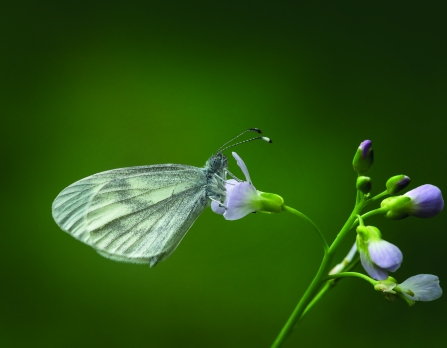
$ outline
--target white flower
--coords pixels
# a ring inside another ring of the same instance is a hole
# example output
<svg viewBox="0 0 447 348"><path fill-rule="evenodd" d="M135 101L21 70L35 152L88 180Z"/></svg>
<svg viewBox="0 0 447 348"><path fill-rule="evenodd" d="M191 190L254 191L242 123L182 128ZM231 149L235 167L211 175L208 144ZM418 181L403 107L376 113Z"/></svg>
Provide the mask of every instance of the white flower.
<svg viewBox="0 0 447 348"><path fill-rule="evenodd" d="M428 274L418 274L420 275L413 276L409 278L402 283L395 287L395 290L401 292L403 296L410 300L417 301L430 301L438 299L442 294L442 290L439 284L439 280L437 276Z"/></svg>
<svg viewBox="0 0 447 348"><path fill-rule="evenodd" d="M237 153L233 152L232 154L244 174L246 181L239 182L233 179L227 180L225 187L226 187L226 198L222 205L214 201L211 204L211 208L215 213L223 215L228 220L236 220L242 218L247 215L254 212L260 211L272 213L282 212L284 200L279 196L274 194L258 191L253 185L246 165Z"/></svg>

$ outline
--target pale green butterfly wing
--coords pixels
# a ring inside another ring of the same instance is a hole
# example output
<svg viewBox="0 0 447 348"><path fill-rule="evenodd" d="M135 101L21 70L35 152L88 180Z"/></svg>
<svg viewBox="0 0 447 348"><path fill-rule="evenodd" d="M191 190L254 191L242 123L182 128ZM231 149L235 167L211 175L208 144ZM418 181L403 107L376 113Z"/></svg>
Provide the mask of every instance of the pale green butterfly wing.
<svg viewBox="0 0 447 348"><path fill-rule="evenodd" d="M60 193L53 203L53 217L59 226L74 237L93 247L103 256L119 261L139 263L149 263L153 266L171 254L175 249L194 222L207 205L206 192L206 175L204 169L183 165L166 164L118 169L96 174L81 180L69 186Z"/></svg>

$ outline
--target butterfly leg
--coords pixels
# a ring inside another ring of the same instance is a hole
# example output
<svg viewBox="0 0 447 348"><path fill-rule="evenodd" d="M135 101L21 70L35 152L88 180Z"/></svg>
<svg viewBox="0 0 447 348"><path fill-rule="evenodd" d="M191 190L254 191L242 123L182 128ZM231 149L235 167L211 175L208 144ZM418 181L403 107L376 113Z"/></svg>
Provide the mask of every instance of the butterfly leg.
<svg viewBox="0 0 447 348"><path fill-rule="evenodd" d="M215 173L213 174L224 183L226 182L226 180L218 175L219 174Z"/></svg>
<svg viewBox="0 0 447 348"><path fill-rule="evenodd" d="M210 200L219 204L219 207L222 207L226 209L226 206L221 202L217 199L216 199L213 197L209 197Z"/></svg>
<svg viewBox="0 0 447 348"><path fill-rule="evenodd" d="M226 169L225 168L226 173L230 175L229 176L236 180L236 181L240 182L244 181L238 178L229 171Z"/></svg>

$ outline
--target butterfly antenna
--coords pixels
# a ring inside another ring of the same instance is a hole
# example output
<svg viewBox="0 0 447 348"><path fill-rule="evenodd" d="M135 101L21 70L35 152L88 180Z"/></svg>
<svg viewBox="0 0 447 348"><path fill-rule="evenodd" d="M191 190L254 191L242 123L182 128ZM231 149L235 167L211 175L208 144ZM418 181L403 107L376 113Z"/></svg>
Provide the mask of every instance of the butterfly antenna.
<svg viewBox="0 0 447 348"><path fill-rule="evenodd" d="M250 128L246 130L232 139L228 141L220 147L217 151L217 152L221 152L222 151L221 149L223 148L229 143L233 141L241 136L246 133L251 131L256 132L260 134L263 132L260 129L256 128Z"/></svg>
<svg viewBox="0 0 447 348"><path fill-rule="evenodd" d="M229 148L245 143L255 140L263 140L267 142L272 143L272 141L271 139L266 137L260 137L262 136L258 137L257 137L242 141L235 144L233 144L222 149L218 152L221 152Z"/></svg>

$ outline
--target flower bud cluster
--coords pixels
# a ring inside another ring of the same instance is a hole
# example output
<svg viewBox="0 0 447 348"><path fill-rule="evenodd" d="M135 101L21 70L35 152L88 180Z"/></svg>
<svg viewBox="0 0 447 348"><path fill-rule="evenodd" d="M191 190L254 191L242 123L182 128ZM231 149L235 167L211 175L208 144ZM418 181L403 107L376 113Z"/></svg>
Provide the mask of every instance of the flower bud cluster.
<svg viewBox="0 0 447 348"><path fill-rule="evenodd" d="M362 265L368 274L373 278L378 280L375 289L384 293L389 300L397 296L412 304L416 301L431 301L441 296L442 291L439 285L439 280L436 276L424 274L412 277L400 284L393 278L388 276L388 272L395 272L400 266L403 259L402 253L398 247L382 239L381 233L377 227L364 225L361 217L359 215L359 225L356 230L357 232L356 243ZM384 213L387 218L397 220L412 216L422 218L429 218L435 216L443 210L444 203L441 191L438 187L428 184L420 186L402 195L398 195L410 184L410 178L402 174L391 177L386 183L386 191L378 196L388 195L392 196L381 201L381 208L376 211ZM357 190L365 195L364 200L368 201L371 188L371 178L364 176L374 163L374 155L371 140L365 140L359 146L353 160L353 166L358 175L356 186Z"/></svg>
<svg viewBox="0 0 447 348"><path fill-rule="evenodd" d="M388 276L388 272L394 272L401 266L403 259L403 254L397 246L383 239L380 230L374 226L365 226L362 217L358 215L359 225L356 229L356 247L359 252L362 265L368 274L377 281L375 287L376 291L381 291L390 300L397 296L403 299L411 305L416 301L429 301L439 298L442 294L438 277L427 274L421 274L410 278L400 284L393 278ZM386 183L386 191L370 199L370 193L372 189L372 181L370 177L364 175L372 166L374 162L374 154L371 140L366 140L361 143L356 152L352 164L358 175L356 185L358 191L356 207L363 207L381 197L388 195L392 196L381 201L381 208L367 214L371 215L382 213L388 218L397 220L412 216L422 218L429 218L435 216L443 210L444 203L441 191L438 187L428 184L420 186L404 194L400 194L410 183L410 178L402 174L391 177ZM225 180L225 198L223 202L212 199L211 207L213 211L224 216L228 220L234 220L239 219L253 212L277 213L286 209L283 198L275 194L258 191L252 183L247 167L241 158L233 151L234 157L245 176L246 181L233 179Z"/></svg>

